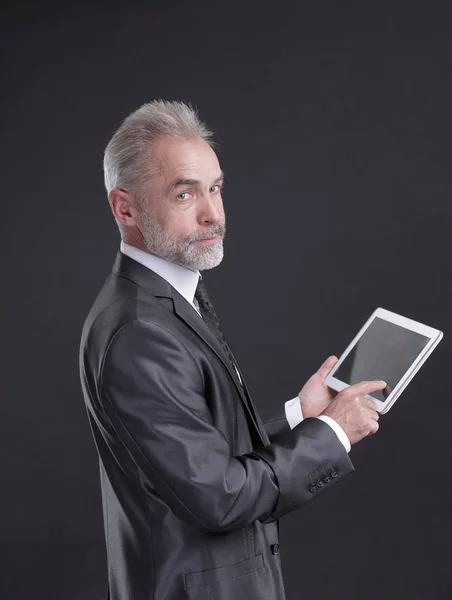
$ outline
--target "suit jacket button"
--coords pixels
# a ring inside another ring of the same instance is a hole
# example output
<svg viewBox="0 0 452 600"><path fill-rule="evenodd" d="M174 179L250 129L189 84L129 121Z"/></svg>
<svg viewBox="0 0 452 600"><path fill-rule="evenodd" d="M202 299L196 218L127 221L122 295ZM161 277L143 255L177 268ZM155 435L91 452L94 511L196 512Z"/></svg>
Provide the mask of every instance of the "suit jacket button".
<svg viewBox="0 0 452 600"><path fill-rule="evenodd" d="M279 544L277 543L271 545L271 550L272 554L276 555L279 551Z"/></svg>

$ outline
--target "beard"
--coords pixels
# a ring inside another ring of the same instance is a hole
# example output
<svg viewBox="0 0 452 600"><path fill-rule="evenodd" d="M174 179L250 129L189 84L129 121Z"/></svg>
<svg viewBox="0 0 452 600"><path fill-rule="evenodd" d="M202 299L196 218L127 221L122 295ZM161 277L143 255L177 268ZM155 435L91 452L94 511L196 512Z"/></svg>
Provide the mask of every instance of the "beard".
<svg viewBox="0 0 452 600"><path fill-rule="evenodd" d="M206 227L201 231L182 238L177 238L171 235L163 229L155 218L146 210L141 210L142 235L147 249L150 253L183 267L195 271L207 270L216 267L221 263L224 254L223 243L226 228L225 223L220 223ZM219 241L209 244L198 243L198 241L213 236L219 236Z"/></svg>

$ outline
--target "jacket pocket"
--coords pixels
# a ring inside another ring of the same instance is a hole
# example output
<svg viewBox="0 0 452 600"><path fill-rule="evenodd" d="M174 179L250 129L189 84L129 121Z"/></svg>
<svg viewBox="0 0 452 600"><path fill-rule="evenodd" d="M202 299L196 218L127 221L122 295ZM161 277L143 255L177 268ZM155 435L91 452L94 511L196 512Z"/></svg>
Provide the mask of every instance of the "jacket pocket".
<svg viewBox="0 0 452 600"><path fill-rule="evenodd" d="M222 582L230 582L241 579L245 576L264 568L263 555L259 554L246 560L233 564L224 566L209 570L187 573L185 575L185 583L187 590L198 587L219 584Z"/></svg>

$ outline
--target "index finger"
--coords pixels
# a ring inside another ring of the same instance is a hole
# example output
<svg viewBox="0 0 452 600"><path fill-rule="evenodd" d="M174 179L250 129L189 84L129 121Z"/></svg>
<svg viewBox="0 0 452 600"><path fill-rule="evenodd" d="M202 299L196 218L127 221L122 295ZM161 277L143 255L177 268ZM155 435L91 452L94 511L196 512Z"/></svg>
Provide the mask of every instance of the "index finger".
<svg viewBox="0 0 452 600"><path fill-rule="evenodd" d="M385 381L379 380L375 380L373 381L363 381L353 385L348 388L352 394L366 395L374 391L385 389L387 385Z"/></svg>

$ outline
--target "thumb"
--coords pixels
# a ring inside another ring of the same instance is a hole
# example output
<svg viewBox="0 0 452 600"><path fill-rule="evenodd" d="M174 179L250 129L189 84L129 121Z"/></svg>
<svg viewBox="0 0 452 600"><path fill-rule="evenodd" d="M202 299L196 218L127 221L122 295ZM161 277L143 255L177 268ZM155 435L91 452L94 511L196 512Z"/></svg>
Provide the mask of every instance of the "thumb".
<svg viewBox="0 0 452 600"><path fill-rule="evenodd" d="M324 363L320 366L319 373L324 377L326 377L329 372L334 366L338 361L338 358L333 355L328 357Z"/></svg>

